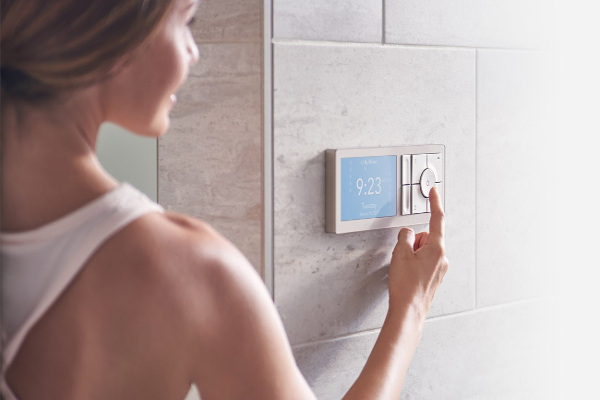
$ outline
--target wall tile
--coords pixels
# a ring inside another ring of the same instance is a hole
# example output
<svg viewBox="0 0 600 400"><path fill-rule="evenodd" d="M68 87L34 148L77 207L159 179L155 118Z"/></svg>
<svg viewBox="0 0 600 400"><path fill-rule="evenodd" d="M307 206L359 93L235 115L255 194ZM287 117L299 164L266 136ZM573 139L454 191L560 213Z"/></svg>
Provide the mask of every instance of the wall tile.
<svg viewBox="0 0 600 400"><path fill-rule="evenodd" d="M258 271L262 267L261 252L262 195L261 160L261 52L259 43L242 43L238 44L206 44L200 46L201 61L191 72L188 80L178 93L178 101L171 113L171 127L168 133L159 140L159 201L166 209L184 213L205 220L241 249Z"/></svg>
<svg viewBox="0 0 600 400"><path fill-rule="evenodd" d="M482 47L537 48L552 46L553 38L553 4L539 0L457 0L453 1L433 0L385 0L385 43Z"/></svg>
<svg viewBox="0 0 600 400"><path fill-rule="evenodd" d="M246 41L262 42L262 0L202 0L196 14L196 19L192 29L194 38L199 42Z"/></svg>
<svg viewBox="0 0 600 400"><path fill-rule="evenodd" d="M275 301L291 342L295 344L380 327L388 305L386 271L400 228L336 235L324 232L325 186L324 151L329 148L375 147L441 143L447 146L446 182L447 246L450 268L432 304L431 316L451 313L474 308L475 216L475 52L470 50L413 49L374 46L310 46L277 44L275 48L274 92L275 226ZM425 230L427 225L413 227L417 232Z"/></svg>
<svg viewBox="0 0 600 400"><path fill-rule="evenodd" d="M400 399L439 400L512 400L555 399L556 366L555 362L556 334L554 313L556 304L551 298L523 303L428 320L425 325L420 342L409 367ZM357 379L379 335L378 331L318 343L298 346L293 349L298 366L319 400L340 399Z"/></svg>
<svg viewBox="0 0 600 400"><path fill-rule="evenodd" d="M543 52L506 51L478 51L477 209L477 290L479 307L549 294L553 289L555 269L554 261L555 233L553 226L560 214L557 201L559 184L555 178L556 165L559 161L556 151L552 120L552 57ZM565 205L564 211L568 212L570 205Z"/></svg>
<svg viewBox="0 0 600 400"><path fill-rule="evenodd" d="M382 0L339 0L331 1L309 0L299 2L291 0L273 0L273 37L277 39L300 39L357 42L372 42L381 43L382 29Z"/></svg>

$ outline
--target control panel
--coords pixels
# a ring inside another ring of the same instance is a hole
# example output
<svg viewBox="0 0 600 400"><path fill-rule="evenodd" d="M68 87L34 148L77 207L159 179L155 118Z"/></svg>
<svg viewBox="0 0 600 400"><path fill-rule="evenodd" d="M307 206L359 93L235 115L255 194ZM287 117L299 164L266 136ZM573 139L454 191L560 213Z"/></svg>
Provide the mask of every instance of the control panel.
<svg viewBox="0 0 600 400"><path fill-rule="evenodd" d="M326 231L330 233L342 233L423 224L428 223L430 216L429 191L435 186L441 198L444 209L444 175L445 145L422 145L401 147L350 149L326 149Z"/></svg>

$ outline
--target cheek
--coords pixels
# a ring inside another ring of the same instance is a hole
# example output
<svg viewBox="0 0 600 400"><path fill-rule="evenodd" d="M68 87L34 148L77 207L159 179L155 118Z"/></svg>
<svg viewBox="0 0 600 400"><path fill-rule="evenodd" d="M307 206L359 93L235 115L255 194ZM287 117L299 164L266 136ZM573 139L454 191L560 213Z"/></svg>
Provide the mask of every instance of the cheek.
<svg viewBox="0 0 600 400"><path fill-rule="evenodd" d="M138 70L138 74L132 77L135 81L132 89L136 94L138 104L147 112L161 112L160 108L164 107L168 102L171 96L178 88L184 78L185 72L185 68L177 52L171 51L160 52L160 56L149 58Z"/></svg>
<svg viewBox="0 0 600 400"><path fill-rule="evenodd" d="M170 99L171 95L179 90L188 72L188 55L183 41L163 40L158 42L141 57L130 64L114 81L112 87L109 106L112 121L141 134L146 131L155 131L160 126L164 125L173 106Z"/></svg>
<svg viewBox="0 0 600 400"><path fill-rule="evenodd" d="M182 37L177 40L171 38L165 45L163 48L162 54L155 58L160 60L161 64L161 73L165 75L163 80L167 81L171 80L176 87L180 86L187 73L187 68L186 63L188 62L187 58L185 41ZM181 32L177 32L179 35Z"/></svg>
<svg viewBox="0 0 600 400"><path fill-rule="evenodd" d="M172 48L167 48L151 60L148 60L146 67L148 72L146 86L150 85L155 86L153 89L158 91L162 90L166 91L175 90L183 78L184 73L185 73L183 64L177 51ZM152 90L152 88L147 89Z"/></svg>

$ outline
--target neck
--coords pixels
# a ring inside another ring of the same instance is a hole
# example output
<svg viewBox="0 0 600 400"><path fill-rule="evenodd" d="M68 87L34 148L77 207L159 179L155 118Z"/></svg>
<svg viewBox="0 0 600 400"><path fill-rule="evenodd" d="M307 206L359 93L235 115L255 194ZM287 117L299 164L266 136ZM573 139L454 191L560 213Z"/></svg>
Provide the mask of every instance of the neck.
<svg viewBox="0 0 600 400"><path fill-rule="evenodd" d="M63 102L50 104L41 106L29 104L14 100L3 101L2 108L2 145L5 154L14 151L28 153L42 146L46 155L58 151L62 157L79 156L90 153L95 153L95 145L98 129L104 120L105 114L100 102L98 90L93 87L74 94Z"/></svg>
<svg viewBox="0 0 600 400"><path fill-rule="evenodd" d="M102 168L97 159L95 150L98 131L104 119L104 114L100 103L92 88L71 97L67 102L46 107L38 107L10 101L2 101L1 137L2 203L1 225L3 231L14 231L31 229L55 219L116 186L117 182Z"/></svg>

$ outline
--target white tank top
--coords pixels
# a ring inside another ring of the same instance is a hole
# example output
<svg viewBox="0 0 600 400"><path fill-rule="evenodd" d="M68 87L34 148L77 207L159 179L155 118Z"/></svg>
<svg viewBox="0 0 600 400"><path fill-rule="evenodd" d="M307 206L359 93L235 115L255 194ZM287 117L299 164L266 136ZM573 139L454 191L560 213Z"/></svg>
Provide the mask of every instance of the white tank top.
<svg viewBox="0 0 600 400"><path fill-rule="evenodd" d="M164 212L163 208L128 183L123 181L118 187L67 215L34 230L16 233L0 233L0 244L2 268L1 294L2 320L1 330L2 356L2 369L1 392L5 400L18 400L15 395L8 386L4 377L29 331L52 305L86 263L92 254L109 238L134 220L150 212Z"/></svg>

